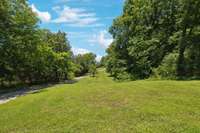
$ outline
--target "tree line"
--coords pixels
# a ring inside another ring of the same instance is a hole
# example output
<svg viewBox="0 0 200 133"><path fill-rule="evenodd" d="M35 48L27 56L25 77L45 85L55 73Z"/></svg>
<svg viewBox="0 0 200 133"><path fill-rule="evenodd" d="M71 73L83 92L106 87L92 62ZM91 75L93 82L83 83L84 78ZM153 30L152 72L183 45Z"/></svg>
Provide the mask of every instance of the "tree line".
<svg viewBox="0 0 200 133"><path fill-rule="evenodd" d="M190 78L200 78L200 0L126 0L123 11L123 14L114 20L113 24L110 28L110 32L114 39L114 41L107 50L108 55L102 60L108 71L115 79L144 79L153 76L161 78L179 79Z"/></svg>
<svg viewBox="0 0 200 133"><path fill-rule="evenodd" d="M91 72L93 76L96 72L96 66L95 55L91 53L85 55L81 55L75 56L71 50L70 44L66 36L66 33L59 31L57 33L53 33L46 29L41 29L38 25L39 21L36 14L32 11L28 4L26 0L1 0L0 3L0 85L3 86L7 84L27 83L29 84L36 83L53 82L57 82L65 80L70 79L77 75L79 76L89 72Z"/></svg>

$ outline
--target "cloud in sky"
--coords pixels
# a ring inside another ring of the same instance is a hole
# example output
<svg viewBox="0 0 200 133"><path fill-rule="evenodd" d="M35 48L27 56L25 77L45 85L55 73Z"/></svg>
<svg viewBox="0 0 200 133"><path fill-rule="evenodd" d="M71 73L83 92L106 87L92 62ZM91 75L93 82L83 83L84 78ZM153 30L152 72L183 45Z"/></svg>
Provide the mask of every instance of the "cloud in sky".
<svg viewBox="0 0 200 133"><path fill-rule="evenodd" d="M90 40L89 38L89 43L96 43L100 45L104 48L108 48L109 46L113 41L113 39L111 38L106 30L103 30L98 33L100 34L93 35L93 36Z"/></svg>
<svg viewBox="0 0 200 133"><path fill-rule="evenodd" d="M89 12L82 8L72 8L68 6L64 6L64 8L62 9L58 6L56 7L54 7L53 10L55 10L57 12L58 16L59 17L53 20L52 21L52 22L57 23L65 23L69 25L70 26L79 26L77 27L89 26L94 25L92 26L97 26L101 25L97 23L98 19L96 16L96 14L92 12Z"/></svg>
<svg viewBox="0 0 200 133"><path fill-rule="evenodd" d="M90 53L92 52L86 49L81 48L77 48L73 47L72 50L75 56L76 55L81 55L89 53ZM96 55L96 61L100 62L102 57L101 55Z"/></svg>
<svg viewBox="0 0 200 133"><path fill-rule="evenodd" d="M97 55L96 60L98 62L100 62L103 56Z"/></svg>
<svg viewBox="0 0 200 133"><path fill-rule="evenodd" d="M121 14L122 8L122 0L99 0L101 1L95 0L52 0L48 1L48 3L43 0L29 0L29 4L33 11L37 14L40 19L42 23L39 23L40 27L47 29L49 29L54 32L60 30L67 33L67 36L73 49L75 54L80 53L80 54L84 53L93 52L98 56L98 61L100 58L99 54L102 56L106 54L105 49L111 44L113 40L111 35L106 31L111 25L114 18Z"/></svg>
<svg viewBox="0 0 200 133"><path fill-rule="evenodd" d="M33 3L31 6L33 12L36 13L41 21L46 23L51 21L51 14L50 13L45 11L46 12L39 11Z"/></svg>
<svg viewBox="0 0 200 133"><path fill-rule="evenodd" d="M72 50L75 56L76 55L82 54L81 55L83 54L90 53L90 51L86 49L81 48L77 48L73 47Z"/></svg>
<svg viewBox="0 0 200 133"><path fill-rule="evenodd" d="M57 2L61 3L72 2L90 2L92 0L58 0Z"/></svg>
<svg viewBox="0 0 200 133"><path fill-rule="evenodd" d="M95 13L91 12L89 12L85 9L81 8L72 8L68 6L64 6L63 9L59 6L56 6L52 8L54 12L55 11L57 13L58 17L52 20L51 18L52 18L51 14L47 11L40 11L33 3L31 6L33 12L35 12L38 16L38 17L42 22L47 23L51 22L52 23L58 23L67 24L68 26L75 27L98 27L103 25L97 22L100 19L98 18L97 18Z"/></svg>

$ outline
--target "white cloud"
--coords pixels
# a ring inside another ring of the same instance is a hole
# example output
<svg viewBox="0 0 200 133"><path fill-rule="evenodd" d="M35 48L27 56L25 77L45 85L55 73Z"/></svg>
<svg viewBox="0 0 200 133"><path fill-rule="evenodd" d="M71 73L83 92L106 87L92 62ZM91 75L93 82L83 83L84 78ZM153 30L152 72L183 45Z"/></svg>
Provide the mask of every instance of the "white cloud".
<svg viewBox="0 0 200 133"><path fill-rule="evenodd" d="M99 55L97 55L96 60L98 62L100 62L103 56Z"/></svg>
<svg viewBox="0 0 200 133"><path fill-rule="evenodd" d="M83 54L90 53L90 51L86 49L80 48L74 48L73 46L72 50L75 56L76 55Z"/></svg>
<svg viewBox="0 0 200 133"><path fill-rule="evenodd" d="M50 22L51 18L51 14L48 12L43 12L38 10L34 4L32 4L31 7L33 12L34 12L38 15L39 19L43 22L47 22L45 23Z"/></svg>
<svg viewBox="0 0 200 133"><path fill-rule="evenodd" d="M89 53L90 53L92 52L86 49L81 48L77 48L73 47L72 50L75 56L76 55L81 55ZM98 55L96 57L96 61L99 62L102 60L100 59L104 56Z"/></svg>
<svg viewBox="0 0 200 133"><path fill-rule="evenodd" d="M114 40L110 37L109 36L108 32L104 30L102 31L100 31L98 35L96 34L97 35L93 35L92 39L89 40L90 43L97 43L103 47L104 48L108 48L109 46L113 41Z"/></svg>
<svg viewBox="0 0 200 133"><path fill-rule="evenodd" d="M53 9L53 10L57 12L58 11L62 8L59 6L55 6L51 8Z"/></svg>
<svg viewBox="0 0 200 133"><path fill-rule="evenodd" d="M72 50L75 56L76 55L81 55L89 53L90 53L92 52L86 49L81 48L77 48L73 47ZM96 61L99 62L100 62L103 56L99 55L96 56Z"/></svg>
<svg viewBox="0 0 200 133"><path fill-rule="evenodd" d="M62 9L58 8L60 7L56 7L52 8L58 13L58 18L54 19L53 22L56 23L65 23L69 25L70 26L79 26L77 27L85 26L89 26L94 25L98 26L99 24L97 23L98 19L99 18L97 18L95 13L86 11L85 9L79 8L73 8L66 6Z"/></svg>
<svg viewBox="0 0 200 133"><path fill-rule="evenodd" d="M74 2L90 2L92 0L57 0L57 3L61 3Z"/></svg>

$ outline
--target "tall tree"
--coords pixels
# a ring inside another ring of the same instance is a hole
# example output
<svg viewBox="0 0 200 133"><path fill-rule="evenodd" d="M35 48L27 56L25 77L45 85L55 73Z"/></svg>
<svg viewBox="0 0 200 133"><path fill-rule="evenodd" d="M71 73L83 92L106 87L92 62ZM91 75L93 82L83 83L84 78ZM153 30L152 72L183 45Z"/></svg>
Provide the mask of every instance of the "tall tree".
<svg viewBox="0 0 200 133"><path fill-rule="evenodd" d="M195 0L161 0L149 0L151 1L143 0L126 0L124 8L123 15L114 20L112 27L110 28L110 32L113 36L115 42L111 46L108 51L108 57L110 57L110 61L109 64L112 64L112 72L117 71L121 68L121 71L127 73L134 79L148 78L152 72L152 68L155 68L159 66L163 60L165 56L169 54L178 49L179 53L179 56L177 64L177 70L178 76L184 76L185 71L184 54L187 47L193 45L192 37L195 29L197 30L199 26L199 1ZM120 74L118 71L114 77Z"/></svg>
<svg viewBox="0 0 200 133"><path fill-rule="evenodd" d="M196 44L195 40L199 38L200 38L199 34L200 22L200 1L196 0L182 0L182 4L180 10L180 17L178 18L179 30L180 34L179 45L179 55L178 60L177 73L179 77L186 76L186 70L185 65L186 67L185 60L185 55L186 48L188 48L195 44L195 45L199 45L200 44Z"/></svg>
<svg viewBox="0 0 200 133"><path fill-rule="evenodd" d="M0 3L0 80L2 84L5 81L11 81L27 83L32 83L54 81L58 81L68 79L73 77L74 69L74 65L72 59L72 54L69 42L67 39L66 34L59 31L58 33L52 33L47 30L41 30L37 25L38 19L35 13L33 13L26 0L1 0Z"/></svg>

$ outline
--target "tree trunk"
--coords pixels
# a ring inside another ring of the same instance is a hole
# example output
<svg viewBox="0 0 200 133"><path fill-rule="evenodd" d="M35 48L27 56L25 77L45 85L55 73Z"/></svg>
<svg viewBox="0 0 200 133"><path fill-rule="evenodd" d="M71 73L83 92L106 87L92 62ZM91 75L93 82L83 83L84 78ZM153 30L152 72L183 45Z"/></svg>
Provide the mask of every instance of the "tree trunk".
<svg viewBox="0 0 200 133"><path fill-rule="evenodd" d="M185 65L185 58L184 54L186 47L186 41L185 43L186 39L185 41L186 33L186 27L183 31L180 42L179 47L179 55L177 65L177 76L180 78L184 77L185 75L186 77L186 72L185 67L186 63Z"/></svg>
<svg viewBox="0 0 200 133"><path fill-rule="evenodd" d="M2 80L4 79L0 80L0 87L4 87L4 80Z"/></svg>

